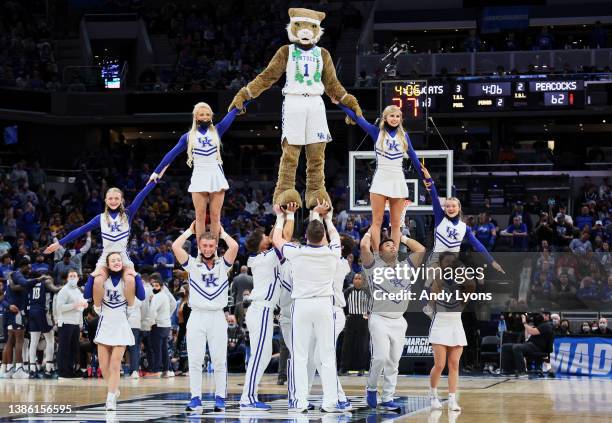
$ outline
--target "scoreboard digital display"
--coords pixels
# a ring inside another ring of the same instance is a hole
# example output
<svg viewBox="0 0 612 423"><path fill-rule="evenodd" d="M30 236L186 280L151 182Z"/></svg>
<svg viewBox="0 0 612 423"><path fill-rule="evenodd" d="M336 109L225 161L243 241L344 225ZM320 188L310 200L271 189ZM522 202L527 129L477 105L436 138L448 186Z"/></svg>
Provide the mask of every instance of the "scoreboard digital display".
<svg viewBox="0 0 612 423"><path fill-rule="evenodd" d="M566 109L583 109L585 105L585 81L580 79L551 75L519 75L500 78L474 77L465 77L448 80L383 80L380 84L380 96L379 107L380 113L387 105L394 104L401 108L408 126L413 122L417 124L426 120L429 114L436 113L506 111L540 111Z"/></svg>

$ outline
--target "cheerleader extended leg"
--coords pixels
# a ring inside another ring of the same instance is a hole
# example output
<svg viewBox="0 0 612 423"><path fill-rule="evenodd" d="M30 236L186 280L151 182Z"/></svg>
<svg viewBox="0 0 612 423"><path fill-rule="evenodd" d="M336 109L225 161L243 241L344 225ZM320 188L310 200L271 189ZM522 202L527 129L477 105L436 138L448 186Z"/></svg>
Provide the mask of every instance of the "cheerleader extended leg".
<svg viewBox="0 0 612 423"><path fill-rule="evenodd" d="M373 252L378 252L381 236L381 229L385 207L386 201L386 197L380 194L370 193L370 201L372 209L372 222L370 230L371 235L372 239L372 246Z"/></svg>
<svg viewBox="0 0 612 423"><path fill-rule="evenodd" d="M194 206L196 217L196 240L199 240L201 236L205 231L206 214L208 205L210 200L209 193L203 192L192 192L192 199Z"/></svg>
<svg viewBox="0 0 612 423"><path fill-rule="evenodd" d="M209 194L210 202L209 206L210 210L210 218L211 224L210 228L211 232L218 240L221 226L220 219L222 206L224 201L225 192L224 190L212 193Z"/></svg>
<svg viewBox="0 0 612 423"><path fill-rule="evenodd" d="M397 250L399 247L401 236L401 224L404 217L404 198L389 198L390 211L391 235Z"/></svg>

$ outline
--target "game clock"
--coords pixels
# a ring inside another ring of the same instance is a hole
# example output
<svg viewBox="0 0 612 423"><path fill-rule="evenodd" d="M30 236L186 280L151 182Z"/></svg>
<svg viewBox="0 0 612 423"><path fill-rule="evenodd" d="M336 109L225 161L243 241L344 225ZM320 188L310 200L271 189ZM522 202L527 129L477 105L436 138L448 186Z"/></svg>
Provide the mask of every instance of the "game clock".
<svg viewBox="0 0 612 423"><path fill-rule="evenodd" d="M423 131L425 130L429 107L431 106L433 98L428 94L428 84L427 80L382 80L380 83L379 95L379 111L380 117L385 108L390 105L394 105L399 107L403 116L405 128L412 131Z"/></svg>

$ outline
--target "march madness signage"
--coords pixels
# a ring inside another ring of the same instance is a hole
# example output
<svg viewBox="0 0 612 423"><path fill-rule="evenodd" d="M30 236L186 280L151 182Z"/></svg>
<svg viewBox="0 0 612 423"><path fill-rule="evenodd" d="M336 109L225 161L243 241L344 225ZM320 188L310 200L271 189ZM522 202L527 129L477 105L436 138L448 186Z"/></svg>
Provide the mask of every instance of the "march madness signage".
<svg viewBox="0 0 612 423"><path fill-rule="evenodd" d="M406 336L405 344L404 349L402 356L405 357L433 357L433 353L432 349L428 336Z"/></svg>
<svg viewBox="0 0 612 423"><path fill-rule="evenodd" d="M597 376L612 377L612 338L604 338L595 337L591 338L555 338L553 352L551 355L551 364L556 373L579 375Z"/></svg>

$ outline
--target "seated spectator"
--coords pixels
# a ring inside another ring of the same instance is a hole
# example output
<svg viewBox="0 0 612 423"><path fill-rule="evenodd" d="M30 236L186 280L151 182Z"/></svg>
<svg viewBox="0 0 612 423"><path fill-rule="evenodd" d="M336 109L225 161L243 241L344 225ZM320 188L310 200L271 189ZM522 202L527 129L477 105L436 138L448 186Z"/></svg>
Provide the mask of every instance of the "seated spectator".
<svg viewBox="0 0 612 423"><path fill-rule="evenodd" d="M527 339L525 343L519 344L512 344L511 348L505 346L511 344L505 344L502 349L502 361L506 366L511 368L504 368L505 373L510 373L514 372L517 377L526 377L525 356L531 353L549 353L553 340L553 331L550 322L546 322L541 314L536 314L533 321L533 325L527 322L527 315L523 314L521 317L521 321L524 328ZM513 360L508 357L511 352Z"/></svg>
<svg viewBox="0 0 612 423"><path fill-rule="evenodd" d="M588 276L583 278L581 282L578 290L576 294L578 298L582 301L595 301L599 299L599 290L592 277Z"/></svg>
<svg viewBox="0 0 612 423"><path fill-rule="evenodd" d="M582 255L586 255L587 252L592 252L593 248L591 242L589 241L590 235L588 231L583 231L580 236L580 238L575 238L570 242L569 247L571 251L575 254Z"/></svg>
<svg viewBox="0 0 612 423"><path fill-rule="evenodd" d="M599 335L603 335L608 336L612 335L612 330L608 328L608 322L606 318L605 317L601 317L598 322L598 327L594 330L592 330L593 334Z"/></svg>
<svg viewBox="0 0 612 423"><path fill-rule="evenodd" d="M483 244L488 251L492 251L494 247L497 234L495 225L491 223L489 215L485 213L480 213L478 217L478 222L474 229L475 235L478 240Z"/></svg>
<svg viewBox="0 0 612 423"><path fill-rule="evenodd" d="M557 332L554 333L555 336L571 336L570 325L569 321L567 319L563 319L560 323L560 326Z"/></svg>
<svg viewBox="0 0 612 423"><path fill-rule="evenodd" d="M237 323L236 316L231 314L226 317L228 324L228 336L227 361L228 371L245 372L246 352L245 334L243 330Z"/></svg>
<svg viewBox="0 0 612 423"><path fill-rule="evenodd" d="M589 207L584 205L581 209L581 214L575 218L576 225L581 231L585 228L584 227L588 225L590 229L591 228L595 225L593 225L594 220L592 215L590 214Z"/></svg>
<svg viewBox="0 0 612 423"><path fill-rule="evenodd" d="M505 229L501 231L500 235L504 237L512 237L512 249L515 251L527 251L529 242L527 225L523 223L520 216L515 216L513 219L513 223Z"/></svg>

